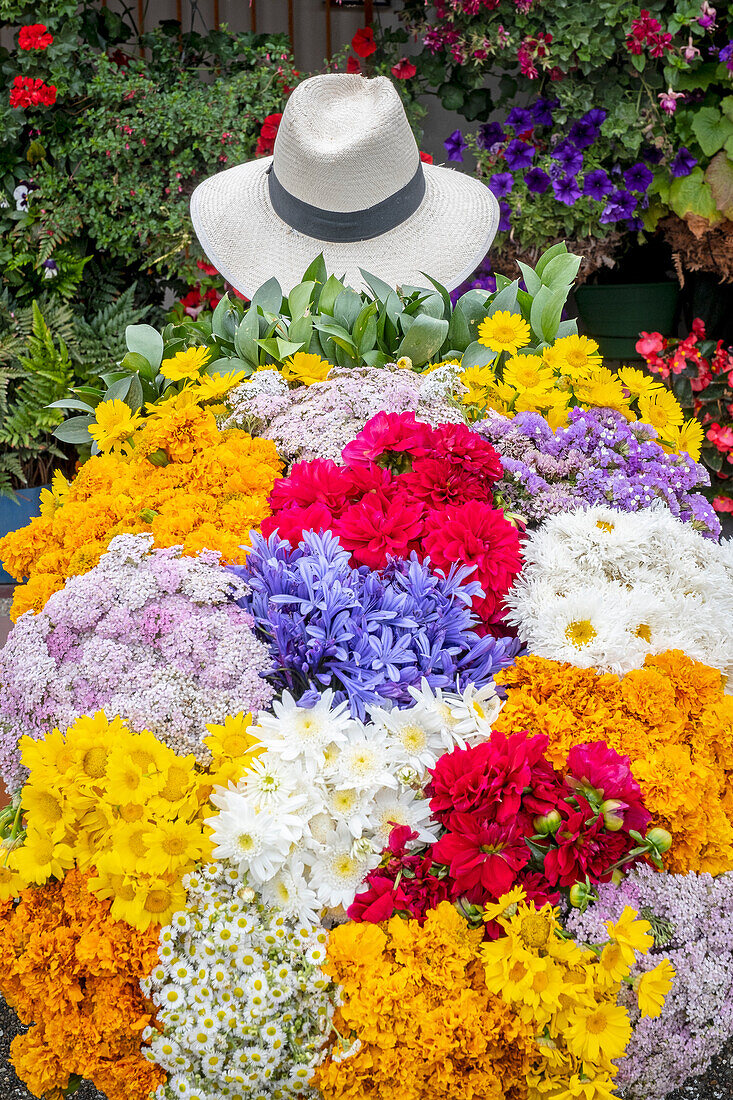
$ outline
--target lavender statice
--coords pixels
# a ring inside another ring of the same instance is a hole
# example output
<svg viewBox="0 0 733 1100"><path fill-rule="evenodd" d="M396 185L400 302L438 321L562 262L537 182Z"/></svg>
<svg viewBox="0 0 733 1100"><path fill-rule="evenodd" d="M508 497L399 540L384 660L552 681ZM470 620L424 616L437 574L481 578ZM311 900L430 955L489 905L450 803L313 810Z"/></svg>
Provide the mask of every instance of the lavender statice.
<svg viewBox="0 0 733 1100"><path fill-rule="evenodd" d="M370 705L413 706L410 687L419 688L424 677L432 688L461 689L469 682L482 686L500 669L509 666L520 645L513 638L478 637L471 602L480 587L467 579L472 570L464 566L452 568L447 577L437 574L413 555L409 560L394 560L382 571L350 566L350 555L332 533L305 532L299 547L294 550L274 533L267 539L255 534L245 565L230 567L249 589L238 604L253 615L259 635L268 642L274 667L269 679L278 691L286 689L308 706L327 688L335 690L334 703L348 700L352 715L363 719Z"/></svg>
<svg viewBox="0 0 733 1100"><path fill-rule="evenodd" d="M663 875L643 865L632 870L619 886L609 884L598 886L599 900L582 914L572 909L565 925L574 938L596 943L605 938L604 921L617 921L626 905L631 906L652 923L656 945L648 955L639 959L630 974L632 980L667 958L675 968L675 977L659 1018L641 1018L633 989L627 986L620 999L629 1010L634 1030L625 1057L618 1060L619 1072L616 1081L622 1096L632 1100L660 1100L690 1077L702 1074L733 1033L733 872L713 877L709 874Z"/></svg>
<svg viewBox="0 0 733 1100"><path fill-rule="evenodd" d="M341 453L346 444L355 438L368 420L380 412L399 413L412 410L419 419L432 424L463 422L463 414L452 397L455 386L454 371L447 366L422 375L391 365L382 368L366 367L333 370L326 381L290 390L280 374L273 370L259 372L231 392L228 399L232 414L221 423L223 428L238 427L274 441L281 456L289 463L324 458L342 464Z"/></svg>
<svg viewBox="0 0 733 1100"><path fill-rule="evenodd" d="M261 675L270 665L267 649L253 634L253 618L233 602L244 595L245 585L220 564L218 552L204 551L195 557L181 556L181 548L153 549L151 534L129 535L114 537L96 568L68 580L65 587L51 596L41 612L21 615L0 655L0 678L4 688L0 702L0 771L8 789L13 790L24 780L17 745L23 733L39 740L56 726L64 730L80 716L104 709L108 716L121 715L133 729L148 729L179 754L192 753L203 763L211 758L201 739L207 736L206 723L222 723L227 716L267 707L274 693Z"/></svg>
<svg viewBox="0 0 733 1100"><path fill-rule="evenodd" d="M607 408L570 409L568 427L552 430L540 414L525 410L511 419L492 411L474 429L491 442L501 456L505 477L496 486L508 505L525 516L532 525L551 515L601 503L619 511L634 512L662 501L675 516L709 538L718 539L721 525L710 503L694 489L709 484L709 476L703 466L686 454L668 454L656 441L656 430L649 424L627 421L619 412Z"/></svg>

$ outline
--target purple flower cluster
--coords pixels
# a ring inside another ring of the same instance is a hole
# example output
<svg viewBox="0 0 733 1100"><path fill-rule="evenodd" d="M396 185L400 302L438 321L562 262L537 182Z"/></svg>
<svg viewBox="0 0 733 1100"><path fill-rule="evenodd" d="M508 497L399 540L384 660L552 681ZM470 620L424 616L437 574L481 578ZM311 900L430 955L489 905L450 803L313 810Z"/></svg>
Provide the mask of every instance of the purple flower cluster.
<svg viewBox="0 0 733 1100"><path fill-rule="evenodd" d="M573 408L569 414L570 426L552 431L544 418L534 412L519 412L512 420L493 412L475 426L475 430L491 442L501 456L505 477L496 486L506 501L532 523L539 523L545 516L603 503L619 511L632 512L663 501L677 518L692 525L708 537L718 539L721 525L710 503L694 489L710 483L706 470L688 455L667 454L655 440L657 432L648 424L629 422L616 410Z"/></svg>
<svg viewBox="0 0 733 1100"><path fill-rule="evenodd" d="M285 689L309 706L326 688L334 689L336 703L347 699L353 715L363 719L370 705L412 706L409 686L419 687L424 677L432 688L463 689L468 682L482 686L497 671L510 665L520 646L515 638L478 637L470 602L480 586L468 580L470 567L453 567L446 578L415 558L393 561L380 573L365 567L351 568L349 554L331 533L306 532L296 550L274 533L267 539L255 534L245 566L230 567L250 590L238 603L253 615L259 634L269 645L275 667L268 677L278 692Z"/></svg>
<svg viewBox="0 0 733 1100"><path fill-rule="evenodd" d="M218 552L203 552L195 557L182 557L180 547L152 549L152 536L145 534L114 537L98 565L86 574L70 578L63 589L51 596L41 613L21 616L0 655L0 677L4 688L0 702L0 770L7 788L12 791L24 780L17 744L23 733L39 740L55 727L64 729L82 715L104 709L108 716L121 715L135 730L148 729L178 753L194 753L199 760L208 760L206 723L222 723L227 716L267 707L274 693L261 674L270 669L269 653L253 632L253 618L233 602L244 594L244 585L220 565Z"/></svg>
<svg viewBox="0 0 733 1100"><path fill-rule="evenodd" d="M634 1029L625 1057L619 1060L618 1086L630 1100L660 1100L691 1077L702 1073L733 1034L733 872L713 878L710 874L663 875L645 866L633 869L618 887L611 884L598 886L599 900L583 914L572 910L565 924L574 937L590 943L605 939L604 921L616 921L628 904L652 922L657 946L637 963L630 977L649 971L666 957L677 972L659 1018L640 1018L633 989L622 992L622 1002L629 1008Z"/></svg>

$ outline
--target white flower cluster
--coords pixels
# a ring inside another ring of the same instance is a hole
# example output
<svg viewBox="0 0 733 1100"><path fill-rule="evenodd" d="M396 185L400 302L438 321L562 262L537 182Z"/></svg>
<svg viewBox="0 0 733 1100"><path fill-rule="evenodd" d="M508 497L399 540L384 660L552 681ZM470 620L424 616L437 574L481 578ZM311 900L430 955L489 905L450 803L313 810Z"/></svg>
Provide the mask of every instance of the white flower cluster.
<svg viewBox="0 0 733 1100"><path fill-rule="evenodd" d="M477 690L471 684L463 694L433 692L425 680L419 691L414 688L415 707L403 710L371 709L368 724L349 717L345 702L334 706L332 692L327 690L313 707L299 707L288 693L273 706L274 714L261 712L258 725L251 730L266 749L236 786L216 789L211 799L221 812L208 819L216 858L228 860L248 883L257 888L266 904L278 906L287 916L314 923L325 915L340 916L348 908L368 872L377 866L394 825L408 825L417 835L417 842L432 843L438 831L422 789L428 771L443 753L471 740L487 738L501 705L492 684Z"/></svg>
<svg viewBox="0 0 733 1100"><path fill-rule="evenodd" d="M623 513L599 506L550 517L527 539L523 550L525 566L505 601L510 610L506 620L515 625L532 654L619 674L643 666L646 656L674 648L724 673L733 689L733 544L712 542L672 516L665 507L646 509L633 513Z"/></svg>
<svg viewBox="0 0 733 1100"><path fill-rule="evenodd" d="M186 908L176 913L170 924L161 929L158 953L160 962L141 986L158 1008L158 1028L145 1028L145 1056L165 1069L170 1077L155 1093L157 1100L225 1098L232 1100L283 1100L318 1096L307 1084L315 1066L322 1060L336 1001L336 989L320 968L327 954L327 931L298 923L263 905L252 889L242 884L235 870L211 863L183 880L188 893Z"/></svg>

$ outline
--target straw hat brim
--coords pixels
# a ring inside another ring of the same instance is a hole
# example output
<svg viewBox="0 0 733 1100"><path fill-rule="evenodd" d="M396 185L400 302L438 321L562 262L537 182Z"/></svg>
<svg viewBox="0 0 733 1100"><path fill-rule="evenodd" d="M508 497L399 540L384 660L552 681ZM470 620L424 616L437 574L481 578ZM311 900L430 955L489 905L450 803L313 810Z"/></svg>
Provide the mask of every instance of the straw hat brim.
<svg viewBox="0 0 733 1100"><path fill-rule="evenodd" d="M322 251L329 274L345 277L346 284L358 289L364 286L359 267L379 277L390 285L425 285L424 271L450 290L466 280L486 254L498 228L499 210L496 198L483 183L463 173L439 166L423 165L427 190L417 211L397 227L372 239L347 243L324 242L294 230L276 214L270 202L267 175L272 156L238 165L204 180L192 194L190 210L193 226L207 258L227 281L248 298L273 275L287 294L298 283L310 262Z"/></svg>

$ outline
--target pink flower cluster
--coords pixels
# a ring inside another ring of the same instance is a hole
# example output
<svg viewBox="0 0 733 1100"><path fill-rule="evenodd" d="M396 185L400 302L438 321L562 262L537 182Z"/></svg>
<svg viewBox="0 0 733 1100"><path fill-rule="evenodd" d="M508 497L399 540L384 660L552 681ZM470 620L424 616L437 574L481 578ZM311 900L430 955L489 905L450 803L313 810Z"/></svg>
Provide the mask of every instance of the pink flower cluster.
<svg viewBox="0 0 733 1100"><path fill-rule="evenodd" d="M641 55L646 45L651 58L662 58L666 52L673 50L671 33L661 31L661 25L658 19L651 16L648 10L642 9L638 17L632 21L631 29L626 40L627 51L633 55Z"/></svg>
<svg viewBox="0 0 733 1100"><path fill-rule="evenodd" d="M447 574L453 563L475 566L472 578L481 585L484 595L474 597L474 610L487 628L501 621L503 598L521 567L518 532L493 505L492 487L502 475L502 465L494 448L462 424L445 424L434 427L416 420L413 412L380 413L368 421L361 433L342 450L343 467L322 459L294 464L290 476L276 483L269 500L273 514L261 527L265 537L275 530L293 546L298 546L304 530L331 530L350 553L354 564L380 570L390 558L405 558L413 552Z"/></svg>

